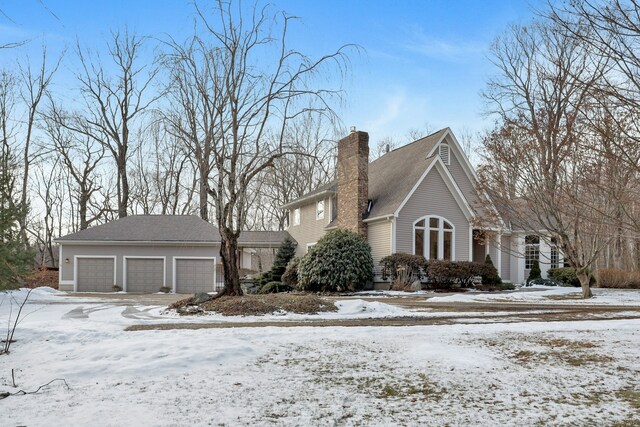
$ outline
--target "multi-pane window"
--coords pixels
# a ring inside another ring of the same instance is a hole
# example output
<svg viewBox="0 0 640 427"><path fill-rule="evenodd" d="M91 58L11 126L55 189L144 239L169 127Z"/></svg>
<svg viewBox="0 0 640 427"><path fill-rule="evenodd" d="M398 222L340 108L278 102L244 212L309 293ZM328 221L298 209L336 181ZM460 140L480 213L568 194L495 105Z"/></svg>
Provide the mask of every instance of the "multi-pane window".
<svg viewBox="0 0 640 427"><path fill-rule="evenodd" d="M552 238L551 240L550 247L550 268L558 268L559 266L559 251L556 238Z"/></svg>
<svg viewBox="0 0 640 427"><path fill-rule="evenodd" d="M293 217L292 221L293 225L300 225L300 210L301 209L297 208L293 210Z"/></svg>
<svg viewBox="0 0 640 427"><path fill-rule="evenodd" d="M319 220L324 219L325 206L324 200L321 200L317 202L316 207L316 219Z"/></svg>
<svg viewBox="0 0 640 427"><path fill-rule="evenodd" d="M540 240L539 236L535 235L529 235L525 237L525 269L530 269L533 267L534 261L539 261L540 245Z"/></svg>
<svg viewBox="0 0 640 427"><path fill-rule="evenodd" d="M423 217L414 224L414 254L423 256L428 259L453 260L454 256L454 228L452 224L445 219L440 217Z"/></svg>

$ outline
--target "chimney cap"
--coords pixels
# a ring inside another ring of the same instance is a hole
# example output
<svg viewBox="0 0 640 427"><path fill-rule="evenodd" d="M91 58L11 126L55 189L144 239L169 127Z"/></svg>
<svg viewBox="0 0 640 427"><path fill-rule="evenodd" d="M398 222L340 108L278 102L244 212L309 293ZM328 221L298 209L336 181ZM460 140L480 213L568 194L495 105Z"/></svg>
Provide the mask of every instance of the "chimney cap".
<svg viewBox="0 0 640 427"><path fill-rule="evenodd" d="M351 126L350 131L351 133L355 133L356 131L356 126Z"/></svg>

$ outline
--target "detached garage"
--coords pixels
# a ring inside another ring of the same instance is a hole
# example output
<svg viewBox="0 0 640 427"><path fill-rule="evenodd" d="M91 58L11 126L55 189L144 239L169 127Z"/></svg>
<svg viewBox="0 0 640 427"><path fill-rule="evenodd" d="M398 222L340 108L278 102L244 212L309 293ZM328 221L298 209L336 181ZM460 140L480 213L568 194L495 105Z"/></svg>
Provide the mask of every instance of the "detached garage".
<svg viewBox="0 0 640 427"><path fill-rule="evenodd" d="M59 238L60 252L59 289L80 292L111 292L118 290L134 293L155 293L168 290L178 293L214 292L225 284L220 261L220 236L217 228L196 216L150 215L138 215L127 217ZM248 248L278 248L284 239L289 236L287 232L243 232L239 240L239 247L243 256L243 268L245 263L244 250Z"/></svg>

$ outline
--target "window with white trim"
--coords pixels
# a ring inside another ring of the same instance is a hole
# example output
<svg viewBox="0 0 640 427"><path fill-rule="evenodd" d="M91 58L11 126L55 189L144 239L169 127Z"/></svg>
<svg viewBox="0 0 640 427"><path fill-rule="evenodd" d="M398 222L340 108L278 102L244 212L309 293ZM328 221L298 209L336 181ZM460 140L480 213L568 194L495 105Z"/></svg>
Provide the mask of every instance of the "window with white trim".
<svg viewBox="0 0 640 427"><path fill-rule="evenodd" d="M556 238L552 238L550 244L550 268L558 268L559 266L559 251Z"/></svg>
<svg viewBox="0 0 640 427"><path fill-rule="evenodd" d="M531 269L535 261L539 261L540 251L540 237L536 235L529 235L525 237L525 269Z"/></svg>
<svg viewBox="0 0 640 427"><path fill-rule="evenodd" d="M422 255L427 259L454 260L454 246L455 230L453 224L444 218L436 216L427 216L420 219L414 223L414 255Z"/></svg>
<svg viewBox="0 0 640 427"><path fill-rule="evenodd" d="M445 165L450 165L450 149L449 145L445 144L441 144L439 147L439 154L441 159Z"/></svg>
<svg viewBox="0 0 640 427"><path fill-rule="evenodd" d="M300 208L297 208L293 210L293 214L292 223L294 225L300 225Z"/></svg>
<svg viewBox="0 0 640 427"><path fill-rule="evenodd" d="M316 207L316 220L319 220L324 219L325 209L325 204L324 200L321 200L317 202Z"/></svg>

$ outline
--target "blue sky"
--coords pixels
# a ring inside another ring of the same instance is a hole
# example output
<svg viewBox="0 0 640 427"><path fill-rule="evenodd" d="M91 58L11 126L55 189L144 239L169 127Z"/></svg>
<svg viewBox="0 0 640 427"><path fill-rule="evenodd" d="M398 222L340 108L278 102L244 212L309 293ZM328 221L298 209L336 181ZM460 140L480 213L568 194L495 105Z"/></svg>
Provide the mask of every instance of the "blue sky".
<svg viewBox="0 0 640 427"><path fill-rule="evenodd" d="M487 56L491 41L511 23L528 21L533 15L532 7L541 7L543 2L532 0L496 1L448 1L444 0L402 1L313 1L273 0L274 8L302 18L290 30L293 45L311 56L327 53L344 44L355 43L363 47L363 52L351 57L352 69L344 85L346 104L338 109L344 125L368 131L373 142L389 135L399 142L405 142L410 129L437 129L448 126L458 133L464 130L477 132L489 126L491 120L482 115L483 104L480 93L493 70ZM5 67L13 65L11 55L36 55L43 41L53 55L74 44L76 37L87 47L100 48L111 29L127 26L140 34L158 36L167 33L181 40L189 35L194 13L190 0L103 0L14 0L0 2L0 9L6 16L0 15L0 40L33 39L29 45L18 52L4 53L0 57ZM63 87L73 79L73 61L65 61L58 77L59 86Z"/></svg>

